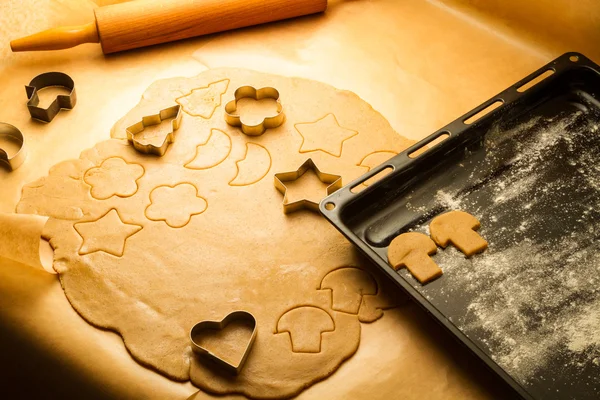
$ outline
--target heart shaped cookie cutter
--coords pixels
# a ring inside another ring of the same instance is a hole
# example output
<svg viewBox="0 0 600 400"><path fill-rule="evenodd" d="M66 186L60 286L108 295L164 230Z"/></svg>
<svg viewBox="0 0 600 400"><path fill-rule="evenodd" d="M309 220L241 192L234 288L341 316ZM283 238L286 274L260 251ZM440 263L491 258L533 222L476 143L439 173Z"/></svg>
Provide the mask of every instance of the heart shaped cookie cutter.
<svg viewBox="0 0 600 400"><path fill-rule="evenodd" d="M273 129L278 127L283 124L285 117L280 99L280 94L275 88L269 87L265 87L257 89L251 86L242 86L237 89L234 94L234 99L227 103L225 107L225 119L228 124L235 127L241 127L243 133L250 136L257 136L261 135L268 129ZM275 100L277 109L276 115L270 117L266 117L259 123L255 125L251 125L245 124L237 111L237 102L243 98L250 98L255 100L259 100L269 98Z"/></svg>
<svg viewBox="0 0 600 400"><path fill-rule="evenodd" d="M24 137L20 130L12 125L4 123L0 123L0 137L9 141L17 143L19 146L19 150L15 153L9 156L8 152L0 147L0 164L4 164L8 167L9 171L13 171L23 164L26 157L26 151L24 147Z"/></svg>
<svg viewBox="0 0 600 400"><path fill-rule="evenodd" d="M235 375L239 374L249 354L256 337L256 319L252 314L246 311L239 310L232 312L220 321L201 321L194 325L190 331L190 338L193 352L200 356L212 361L227 371ZM228 324L233 321L246 321L251 323L252 327L252 333L241 359L237 364L230 363L223 358L213 353L195 341L194 337L207 330L223 330Z"/></svg>

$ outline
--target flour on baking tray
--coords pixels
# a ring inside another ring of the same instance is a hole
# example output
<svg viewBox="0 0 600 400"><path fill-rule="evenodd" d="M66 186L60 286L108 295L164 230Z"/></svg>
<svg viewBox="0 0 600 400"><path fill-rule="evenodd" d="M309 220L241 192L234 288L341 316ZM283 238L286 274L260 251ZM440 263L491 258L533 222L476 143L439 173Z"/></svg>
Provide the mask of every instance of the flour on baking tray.
<svg viewBox="0 0 600 400"><path fill-rule="evenodd" d="M600 171L597 148L581 151L598 143L598 139L590 139L590 134L597 134L598 126L588 122L582 123L581 113L575 113L568 116L542 120L538 118L511 130L489 135L492 141L486 144L488 160L507 156L496 153L510 139L514 148L509 169L492 180L475 196L450 189L437 191L436 202L448 209L462 209L480 218L482 225L480 232L489 242L489 249L469 260L452 247L439 251L434 259L443 270L445 282L442 289L424 286L420 290L430 300L441 295L434 290L442 291L447 303L459 297L468 299L464 317L451 321L468 335L479 337L500 366L524 384L535 378L550 360L555 369L557 353L571 371L591 363L600 366L600 219ZM481 202L482 191L488 200ZM545 239L548 230L555 233Z"/></svg>

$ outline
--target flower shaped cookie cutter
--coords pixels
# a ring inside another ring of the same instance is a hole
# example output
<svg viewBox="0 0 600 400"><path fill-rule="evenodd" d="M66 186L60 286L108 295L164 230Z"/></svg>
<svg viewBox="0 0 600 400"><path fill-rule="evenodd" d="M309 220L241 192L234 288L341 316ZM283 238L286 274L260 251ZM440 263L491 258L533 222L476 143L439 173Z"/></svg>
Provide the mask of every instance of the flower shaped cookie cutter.
<svg viewBox="0 0 600 400"><path fill-rule="evenodd" d="M137 151L147 154L154 154L162 157L165 154L168 147L175 140L175 132L179 129L182 118L181 105L175 105L162 110L158 114L142 117L142 120L133 125L129 126L126 130L127 139ZM142 132L147 127L160 124L164 121L164 120L172 119L171 124L171 130L165 137L160 146L157 146L144 140L137 139L136 136Z"/></svg>
<svg viewBox="0 0 600 400"><path fill-rule="evenodd" d="M237 89L234 94L234 99L227 103L225 107L225 119L228 124L235 127L240 127L243 133L250 136L257 136L261 135L268 129L276 128L283 124L285 117L280 99L280 94L275 88L269 87L265 87L257 89L251 86L242 86ZM237 104L239 100L244 98L250 98L255 100L259 100L269 98L275 100L277 109L276 115L264 118L260 123L253 125L244 123L239 113L237 113Z"/></svg>

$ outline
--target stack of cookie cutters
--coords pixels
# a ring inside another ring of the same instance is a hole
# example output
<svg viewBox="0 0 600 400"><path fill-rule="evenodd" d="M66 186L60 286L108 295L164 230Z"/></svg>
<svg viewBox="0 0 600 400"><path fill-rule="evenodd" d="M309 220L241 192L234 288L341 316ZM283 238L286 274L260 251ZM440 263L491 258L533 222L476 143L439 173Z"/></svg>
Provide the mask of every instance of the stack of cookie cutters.
<svg viewBox="0 0 600 400"><path fill-rule="evenodd" d="M18 150L14 153L9 155L8 151L0 148L0 163L7 167L9 171L13 171L23 164L26 157L26 150L24 147L24 137L20 130L12 125L5 123L0 123L0 140L14 143L18 146Z"/></svg>

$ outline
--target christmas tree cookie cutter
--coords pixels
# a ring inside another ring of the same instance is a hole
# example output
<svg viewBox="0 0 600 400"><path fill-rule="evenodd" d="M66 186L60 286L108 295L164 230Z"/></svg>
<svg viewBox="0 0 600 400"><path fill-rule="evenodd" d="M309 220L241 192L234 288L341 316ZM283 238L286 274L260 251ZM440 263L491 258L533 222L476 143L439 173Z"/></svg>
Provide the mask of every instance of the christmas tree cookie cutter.
<svg viewBox="0 0 600 400"><path fill-rule="evenodd" d="M162 110L157 114L142 117L141 121L126 128L127 139L137 151L146 154L154 154L162 157L166 152L168 147L175 139L175 132L179 129L183 115L180 105L175 105ZM164 139L161 145L157 146L144 140L141 140L136 137L148 127L161 124L165 120L172 119L170 132L166 134Z"/></svg>
<svg viewBox="0 0 600 400"><path fill-rule="evenodd" d="M225 107L225 119L228 124L235 127L241 127L242 132L249 136L257 136L261 135L268 129L273 129L282 125L285 119L285 115L283 111L283 107L280 101L280 94L274 87L265 87L258 89L251 86L241 86L234 93L234 99L227 103ZM270 98L276 101L276 115L264 118L260 123L251 125L244 123L243 119L237 111L237 105L239 100L245 98L250 98L256 100L266 99Z"/></svg>

